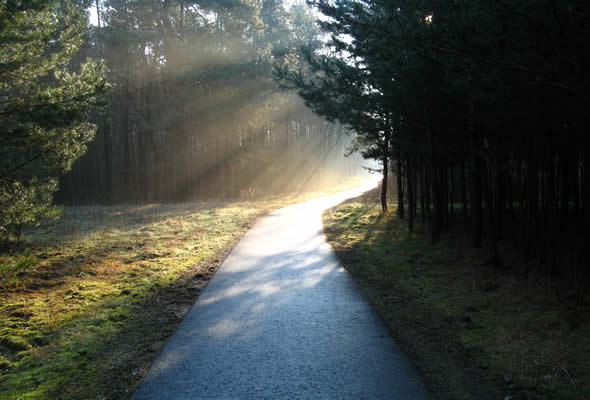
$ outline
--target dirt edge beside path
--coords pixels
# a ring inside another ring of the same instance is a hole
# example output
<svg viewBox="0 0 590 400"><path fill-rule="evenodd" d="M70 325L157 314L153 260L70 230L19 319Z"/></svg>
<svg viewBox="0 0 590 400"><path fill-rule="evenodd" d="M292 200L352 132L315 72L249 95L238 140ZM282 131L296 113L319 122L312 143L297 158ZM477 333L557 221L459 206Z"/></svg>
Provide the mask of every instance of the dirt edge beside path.
<svg viewBox="0 0 590 400"><path fill-rule="evenodd" d="M398 288L379 287L378 282L364 280L358 273L363 264L362 259L352 251L336 248L336 253L344 267L352 276L369 302L384 322L395 341L414 364L424 379L426 386L435 398L448 400L455 399L466 399L496 400L508 397L503 385L498 383L498 379L491 376L484 369L478 368L469 350L454 341L447 327L448 323L432 312L418 304L418 299Z"/></svg>
<svg viewBox="0 0 590 400"><path fill-rule="evenodd" d="M112 366L106 381L111 382L111 397L106 398L128 398L132 395L147 373L163 347L183 320L185 315L190 309L235 246L258 219L258 217L244 228L236 238L214 257L198 264L186 271L170 286L163 289L148 302L138 309L126 331L121 334L113 342L113 346L121 348L116 352L117 358L110 360ZM159 339L153 336L149 340L141 339L146 332L158 332ZM138 342L144 345L143 351L137 351Z"/></svg>
<svg viewBox="0 0 590 400"><path fill-rule="evenodd" d="M369 302L382 319L394 339L414 364L424 379L427 387L437 399L504 399L506 395L502 385L497 384L496 380L477 367L468 350L454 341L445 326L447 322L417 303L417 299L397 288L379 287L378 283L365 280L357 272L364 264L354 252L342 249L336 249L336 253L345 268L352 276Z"/></svg>
<svg viewBox="0 0 590 400"><path fill-rule="evenodd" d="M323 220L326 237L339 259L388 328L392 336L422 375L428 388L437 398L449 400L476 399L524 399L528 400L585 399L586 375L584 354L588 346L585 336L589 326L588 319L577 314L573 319L545 290L533 282L520 279L507 271L499 271L485 265L485 251L471 248L459 234L448 234L440 244L431 247L421 232L408 236L406 223L391 215L380 217L377 195L373 192L345 202L324 212ZM559 365L574 377L561 376ZM551 355L541 358L542 353Z"/></svg>

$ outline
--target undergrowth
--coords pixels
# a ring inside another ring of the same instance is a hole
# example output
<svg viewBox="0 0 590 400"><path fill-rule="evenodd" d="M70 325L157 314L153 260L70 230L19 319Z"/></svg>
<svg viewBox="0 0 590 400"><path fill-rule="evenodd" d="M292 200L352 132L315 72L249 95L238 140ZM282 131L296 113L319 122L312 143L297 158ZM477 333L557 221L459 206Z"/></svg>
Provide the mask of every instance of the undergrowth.
<svg viewBox="0 0 590 400"><path fill-rule="evenodd" d="M485 263L487 252L471 247L467 236L459 232L447 233L440 244L430 247L422 231L408 235L406 223L392 214L381 216L377 202L365 199L346 203L325 212L324 223L328 240L336 249L345 266L366 291L374 305L403 344L407 345L431 380L447 391L446 398L474 398L463 378L455 378L453 369L464 369L479 381L474 385L492 393L492 386L503 396L518 399L566 399L586 400L590 392L590 319L584 309L572 310L564 306L542 283L542 279L522 279L508 271L495 269ZM451 363L460 358L466 362ZM437 343L432 348L427 343Z"/></svg>

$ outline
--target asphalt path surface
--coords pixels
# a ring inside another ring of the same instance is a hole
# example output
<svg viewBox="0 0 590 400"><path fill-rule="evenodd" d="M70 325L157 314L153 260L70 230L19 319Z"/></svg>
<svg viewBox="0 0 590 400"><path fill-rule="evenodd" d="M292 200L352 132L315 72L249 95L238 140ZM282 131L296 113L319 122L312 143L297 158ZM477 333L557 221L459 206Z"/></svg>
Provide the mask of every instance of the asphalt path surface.
<svg viewBox="0 0 590 400"><path fill-rule="evenodd" d="M321 215L324 210L375 186L374 181L356 189L277 210L260 219L231 252L171 338L164 347L136 392L134 400L157 399L407 399L421 400L430 398L414 369L390 337L385 327L336 258L323 233Z"/></svg>

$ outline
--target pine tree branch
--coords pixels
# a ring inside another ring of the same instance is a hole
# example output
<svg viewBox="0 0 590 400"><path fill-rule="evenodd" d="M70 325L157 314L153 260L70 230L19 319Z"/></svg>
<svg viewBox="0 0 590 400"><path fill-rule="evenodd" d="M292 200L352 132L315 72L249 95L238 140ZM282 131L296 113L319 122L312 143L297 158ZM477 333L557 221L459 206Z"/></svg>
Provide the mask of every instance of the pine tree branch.
<svg viewBox="0 0 590 400"><path fill-rule="evenodd" d="M8 176L9 175L19 170L38 159L42 156L42 153L39 153L32 158L18 165L6 172L1 175L0 176L0 180L2 180Z"/></svg>

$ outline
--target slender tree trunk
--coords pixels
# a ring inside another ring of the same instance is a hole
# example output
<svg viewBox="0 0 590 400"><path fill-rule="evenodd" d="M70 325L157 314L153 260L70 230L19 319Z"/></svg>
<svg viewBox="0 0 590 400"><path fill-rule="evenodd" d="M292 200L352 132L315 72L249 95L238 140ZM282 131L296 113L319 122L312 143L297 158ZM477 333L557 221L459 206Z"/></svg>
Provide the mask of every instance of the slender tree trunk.
<svg viewBox="0 0 590 400"><path fill-rule="evenodd" d="M432 177L431 165L429 164L424 167L425 177L424 185L425 195L425 209L426 223L429 229L431 229L430 225L433 218L432 213L432 185L431 180L432 182Z"/></svg>
<svg viewBox="0 0 590 400"><path fill-rule="evenodd" d="M385 148L383 152L382 160L383 168L383 173L381 193L381 203L382 211L384 214L388 212L387 201L387 193L388 175L389 169L388 162L389 158L388 156L389 152L387 150L388 144L388 140L385 140Z"/></svg>
<svg viewBox="0 0 590 400"><path fill-rule="evenodd" d="M580 214L580 195L581 169L582 159L579 152L575 151L575 157L573 161L574 165L574 172L573 177L574 179L572 192L573 210L572 212L573 216L578 217Z"/></svg>
<svg viewBox="0 0 590 400"><path fill-rule="evenodd" d="M444 161L440 167L441 183L441 203L440 203L442 219L441 228L442 231L447 232L449 228L449 210L450 206L449 201L450 197L449 170L448 164Z"/></svg>
<svg viewBox="0 0 590 400"><path fill-rule="evenodd" d="M95 0L95 4L97 17L97 26L100 30L101 26L100 11L99 0Z"/></svg>
<svg viewBox="0 0 590 400"><path fill-rule="evenodd" d="M546 247L548 254L547 261L548 265L547 274L547 279L549 279L555 274L556 270L557 248L556 244L555 229L556 216L557 212L556 203L557 196L555 196L556 190L556 182L554 158L552 154L548 154L547 161L547 195L547 206L543 211L544 217L546 220Z"/></svg>
<svg viewBox="0 0 590 400"><path fill-rule="evenodd" d="M489 225L490 231L489 238L491 253L491 264L495 266L500 266L499 247L499 230L500 208L497 201L498 197L498 188L499 184L498 179L499 173L494 161L488 161L485 176L487 176L486 192L486 209L489 219Z"/></svg>
<svg viewBox="0 0 590 400"><path fill-rule="evenodd" d="M472 204L471 208L472 212L472 244L476 247L480 247L482 243L483 214L482 205L482 161L479 155L476 154L473 158L472 175L472 193L471 200Z"/></svg>
<svg viewBox="0 0 590 400"><path fill-rule="evenodd" d="M560 203L562 223L567 221L569 213L569 205L570 183L570 172L571 170L569 158L569 154L565 151L563 151L559 161L561 173L561 196Z"/></svg>
<svg viewBox="0 0 590 400"><path fill-rule="evenodd" d="M415 203L414 199L415 195L414 193L413 178L412 176L413 172L413 168L412 161L411 157L408 156L406 164L407 187L408 199L408 229L410 233L414 231L414 219L415 209L414 207Z"/></svg>
<svg viewBox="0 0 590 400"><path fill-rule="evenodd" d="M533 250L536 246L537 242L536 238L537 232L537 213L539 198L538 188L539 174L537 166L537 161L535 151L535 145L533 137L529 137L526 171L527 193L526 207L527 205L526 232L525 259L526 266L525 273L525 277L528 277L530 268L530 263Z"/></svg>
<svg viewBox="0 0 590 400"><path fill-rule="evenodd" d="M432 199L434 215L430 222L431 227L430 232L430 240L431 244L435 244L439 242L443 216L442 215L442 201L443 203L440 170L440 166L438 165L436 148L432 129L428 129L429 131L430 145L431 155Z"/></svg>
<svg viewBox="0 0 590 400"><path fill-rule="evenodd" d="M425 198L425 173L423 168L420 173L420 202L421 212L422 222L426 224L426 219Z"/></svg>
<svg viewBox="0 0 590 400"><path fill-rule="evenodd" d="M403 177L403 173L401 155L400 151L398 149L396 159L397 167L396 175L397 187L397 197L398 203L397 214L400 219L402 219L405 217L404 194Z"/></svg>
<svg viewBox="0 0 590 400"><path fill-rule="evenodd" d="M509 164L509 168L506 176L505 187L505 191L507 206L511 218L513 221L515 217L514 202L514 198L513 181L518 181L518 176L514 178L513 160Z"/></svg>
<svg viewBox="0 0 590 400"><path fill-rule="evenodd" d="M449 168L449 175L450 173L449 182L449 213L452 218L454 213L455 207L455 175L453 166L452 166L450 167Z"/></svg>
<svg viewBox="0 0 590 400"><path fill-rule="evenodd" d="M465 221L467 221L469 216L468 215L468 204L467 191L466 172L466 168L464 160L461 165L461 187L463 206L463 216Z"/></svg>
<svg viewBox="0 0 590 400"><path fill-rule="evenodd" d="M584 227L580 229L583 230L583 237L585 237L584 243L586 244L583 248L585 253L583 257L585 258L585 264L584 273L580 282L581 287L578 288L578 293L577 304L579 305L583 304L585 293L587 289L587 281L590 276L590 247L587 243L590 243L590 223L590 145L586 144L583 156L583 176L582 180L583 186L582 210L584 217Z"/></svg>

